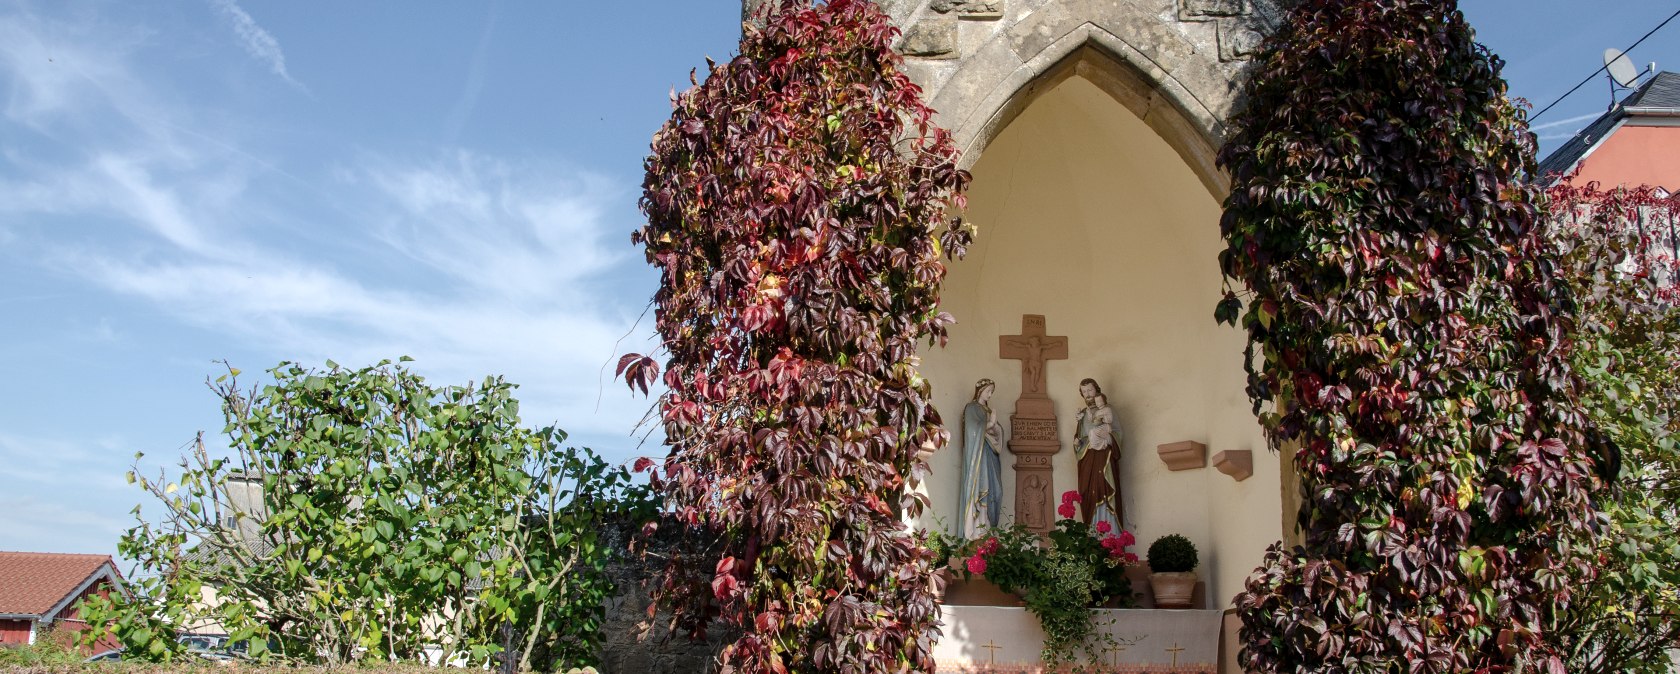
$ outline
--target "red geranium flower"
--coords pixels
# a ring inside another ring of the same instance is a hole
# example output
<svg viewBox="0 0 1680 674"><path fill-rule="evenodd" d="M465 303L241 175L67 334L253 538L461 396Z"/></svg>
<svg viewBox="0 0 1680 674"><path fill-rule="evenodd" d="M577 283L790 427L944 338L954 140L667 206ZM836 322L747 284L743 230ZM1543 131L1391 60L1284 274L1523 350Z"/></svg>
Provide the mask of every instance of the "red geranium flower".
<svg viewBox="0 0 1680 674"><path fill-rule="evenodd" d="M978 574L984 574L987 567L987 563L984 557L977 555L968 559L966 563L966 567L971 573Z"/></svg>
<svg viewBox="0 0 1680 674"><path fill-rule="evenodd" d="M1112 526L1106 521L1098 521L1095 525L1095 529L1100 533L1107 534L1112 531Z"/></svg>
<svg viewBox="0 0 1680 674"><path fill-rule="evenodd" d="M1075 510L1072 503L1065 502L1058 507L1057 512L1062 518L1069 519L1073 518L1075 515Z"/></svg>

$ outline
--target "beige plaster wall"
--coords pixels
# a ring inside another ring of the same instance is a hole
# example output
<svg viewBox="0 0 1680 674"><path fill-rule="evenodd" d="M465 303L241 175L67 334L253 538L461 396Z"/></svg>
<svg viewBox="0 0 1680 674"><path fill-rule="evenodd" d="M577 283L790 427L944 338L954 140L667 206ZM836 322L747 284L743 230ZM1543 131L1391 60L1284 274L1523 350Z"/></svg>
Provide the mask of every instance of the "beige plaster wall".
<svg viewBox="0 0 1680 674"><path fill-rule="evenodd" d="M1202 554L1201 574L1215 608L1225 608L1268 545L1280 538L1279 465L1265 445L1243 392L1242 333L1212 321L1221 286L1216 260L1220 206L1182 159L1155 131L1091 82L1076 75L1040 96L991 143L975 166L967 214L980 232L966 259L951 265L943 306L957 318L948 349L923 348L924 372L934 384L934 402L953 432L953 444L932 457L933 473L925 488L935 507L920 524L949 530L954 519L960 464L961 412L977 379L987 376L999 382L994 408L1006 419L1020 391L1020 362L998 359L998 335L1020 333L1022 314L1044 314L1050 334L1070 337L1070 359L1048 364L1049 387L1060 420L1063 449L1054 460L1057 493L1075 486L1072 441L1080 378L1093 377L1103 385L1125 430L1122 479L1128 527L1137 534L1139 555L1159 535L1181 532L1195 542ZM1156 445L1182 440L1202 441L1212 453L1230 448L1254 450L1255 475L1239 483L1211 468L1171 473L1155 454ZM1013 503L1013 456L1004 455L1005 510Z"/></svg>

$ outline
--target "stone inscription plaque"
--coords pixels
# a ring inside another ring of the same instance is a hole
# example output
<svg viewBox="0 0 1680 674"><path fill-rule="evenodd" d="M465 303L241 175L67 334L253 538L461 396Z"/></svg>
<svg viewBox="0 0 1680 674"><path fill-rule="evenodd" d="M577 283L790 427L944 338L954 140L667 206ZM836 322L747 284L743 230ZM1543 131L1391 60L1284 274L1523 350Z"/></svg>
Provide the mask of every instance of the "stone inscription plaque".
<svg viewBox="0 0 1680 674"><path fill-rule="evenodd" d="M1042 441L1055 442L1057 438L1057 421L1053 419L1025 419L1017 417L1013 420L1013 432L1012 437L1018 440L1029 441Z"/></svg>

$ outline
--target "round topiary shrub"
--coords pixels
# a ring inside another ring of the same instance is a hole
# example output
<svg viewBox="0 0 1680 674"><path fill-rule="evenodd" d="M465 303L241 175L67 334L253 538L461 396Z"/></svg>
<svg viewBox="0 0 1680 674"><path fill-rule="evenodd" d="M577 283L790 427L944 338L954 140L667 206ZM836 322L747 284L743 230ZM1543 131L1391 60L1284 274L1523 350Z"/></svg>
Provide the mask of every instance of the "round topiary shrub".
<svg viewBox="0 0 1680 674"><path fill-rule="evenodd" d="M1147 560L1152 573L1182 573L1194 571L1198 563L1197 551L1193 543L1182 535L1170 534L1159 538L1150 545L1147 554Z"/></svg>

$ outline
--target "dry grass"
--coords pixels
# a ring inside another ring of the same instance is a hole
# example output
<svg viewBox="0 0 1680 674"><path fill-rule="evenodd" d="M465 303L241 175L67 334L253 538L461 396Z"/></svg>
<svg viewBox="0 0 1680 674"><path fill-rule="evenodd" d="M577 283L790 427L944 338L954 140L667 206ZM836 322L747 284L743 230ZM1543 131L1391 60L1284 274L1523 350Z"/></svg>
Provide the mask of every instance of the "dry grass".
<svg viewBox="0 0 1680 674"><path fill-rule="evenodd" d="M317 673L354 674L438 674L452 670L410 664L373 663L337 668L314 666L259 665L253 663L214 661L194 659L168 664L133 662L84 662L85 655L67 646L49 641L43 641L35 645L10 647L0 647L0 672L7 674L154 674L177 673L220 674L304 674ZM597 674L593 668L569 670L566 674Z"/></svg>
<svg viewBox="0 0 1680 674"><path fill-rule="evenodd" d="M332 668L313 666L263 666L239 663L223 663L207 662L160 664L129 662L110 662L100 663L66 662L23 664L0 661L0 671L9 674L159 674L180 672L203 674L301 674L318 673L353 674L438 674L454 670L413 665L381 665ZM572 670L567 674L595 674L593 669ZM465 672L482 670L457 670Z"/></svg>

